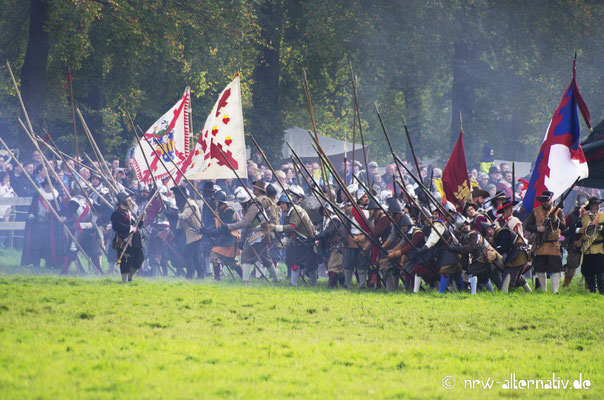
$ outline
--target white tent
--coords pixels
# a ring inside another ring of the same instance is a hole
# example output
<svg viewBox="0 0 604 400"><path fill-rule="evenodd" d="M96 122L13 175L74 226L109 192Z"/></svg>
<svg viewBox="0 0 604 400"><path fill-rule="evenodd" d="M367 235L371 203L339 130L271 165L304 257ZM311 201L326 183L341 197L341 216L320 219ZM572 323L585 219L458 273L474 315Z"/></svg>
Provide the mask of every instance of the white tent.
<svg viewBox="0 0 604 400"><path fill-rule="evenodd" d="M303 161L318 161L318 157L316 152L311 145L314 143L307 130L294 126L284 131L285 135L285 141L282 150L282 156L284 161L289 161L290 157L290 150L286 143L289 143ZM352 142L340 140L320 135L319 136L319 142L322 148L336 167L339 167L344 158L345 151L347 150L347 156L348 160L352 160ZM360 140L357 135L357 142L355 146L355 160L363 161L363 152L360 144ZM369 148L366 148L367 155L369 159Z"/></svg>

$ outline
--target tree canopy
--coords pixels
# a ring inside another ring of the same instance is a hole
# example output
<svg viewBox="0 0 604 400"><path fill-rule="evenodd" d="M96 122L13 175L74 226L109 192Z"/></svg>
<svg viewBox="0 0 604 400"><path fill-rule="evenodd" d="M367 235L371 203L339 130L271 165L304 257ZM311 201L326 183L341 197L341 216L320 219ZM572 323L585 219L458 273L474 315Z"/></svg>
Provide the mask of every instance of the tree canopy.
<svg viewBox="0 0 604 400"><path fill-rule="evenodd" d="M252 132L269 154L279 156L284 128L294 125L311 127L302 89L302 69L307 72L318 128L325 135L351 140L353 123L351 64L356 75L362 122L373 160L386 161L387 148L373 105L378 104L397 151L404 154L406 148L401 116L405 116L420 157L447 157L457 137L462 114L469 165L481 158L484 145L494 146L497 158L532 161L553 112L571 78L573 55L578 53L578 83L596 125L604 116L603 75L604 55L604 7L600 1L578 0L506 0L416 0L396 1L374 0L230 0L211 2L196 0L2 0L0 47L3 68L0 77L0 134L14 145L28 146L17 120L21 110L4 62L11 62L36 130L48 129L65 149L73 149L72 124L68 90L62 88L71 69L75 99L104 153L122 157L131 140L126 109L135 117L136 123L146 128L177 100L186 86L192 87L193 129L198 133L217 96L237 71L241 74L246 130Z"/></svg>

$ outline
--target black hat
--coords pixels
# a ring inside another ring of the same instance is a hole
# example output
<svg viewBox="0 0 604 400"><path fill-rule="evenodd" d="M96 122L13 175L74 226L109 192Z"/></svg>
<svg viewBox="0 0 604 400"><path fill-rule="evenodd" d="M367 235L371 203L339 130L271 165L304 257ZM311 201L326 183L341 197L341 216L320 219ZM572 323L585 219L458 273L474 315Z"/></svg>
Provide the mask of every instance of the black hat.
<svg viewBox="0 0 604 400"><path fill-rule="evenodd" d="M586 206L586 207L590 207L593 204L601 204L604 200L600 199L597 198L599 197L593 196L591 197L590 197Z"/></svg>
<svg viewBox="0 0 604 400"><path fill-rule="evenodd" d="M180 197L185 198L185 199L189 197L189 193L187 188L186 187L181 185L182 186L175 186L170 189L173 193L174 193L175 197Z"/></svg>
<svg viewBox="0 0 604 400"><path fill-rule="evenodd" d="M496 194L489 199L484 202L492 202L497 199L505 200L507 197L503 191L498 191Z"/></svg>
<svg viewBox="0 0 604 400"><path fill-rule="evenodd" d="M505 200L503 204L497 208L496 213L498 214L502 214L504 209L508 207L512 207L518 204L518 201L512 201L508 199L506 200Z"/></svg>
<svg viewBox="0 0 604 400"><path fill-rule="evenodd" d="M276 187L272 184L268 184L266 187L266 190L267 196L272 198L276 196L277 192L277 191Z"/></svg>
<svg viewBox="0 0 604 400"><path fill-rule="evenodd" d="M481 233L484 235L486 233L487 229L492 228L495 230L495 225L489 222L481 222L480 225Z"/></svg>
<svg viewBox="0 0 604 400"><path fill-rule="evenodd" d="M213 194L214 190L215 192L214 185L211 181L207 181L203 183L205 184L204 185L202 189L205 192L212 192Z"/></svg>
<svg viewBox="0 0 604 400"><path fill-rule="evenodd" d="M548 190L544 190L541 194L541 195L536 197L536 200L542 203L551 200L553 197L553 192L552 192Z"/></svg>
<svg viewBox="0 0 604 400"><path fill-rule="evenodd" d="M464 216L468 207L473 207L476 211L479 208L477 204L470 202L465 202L463 209L463 212Z"/></svg>
<svg viewBox="0 0 604 400"><path fill-rule="evenodd" d="M403 212L402 207L400 203L396 198L392 197L386 199L386 202L388 206L388 212L393 213L401 213Z"/></svg>
<svg viewBox="0 0 604 400"><path fill-rule="evenodd" d="M483 197L483 199L485 199L489 197L490 195L488 191L481 189L477 188L473 190L471 194L472 194L472 199L474 199L477 197Z"/></svg>
<svg viewBox="0 0 604 400"><path fill-rule="evenodd" d="M368 203L367 208L369 210L377 209L381 209L380 208L377 202L372 198L371 197Z"/></svg>

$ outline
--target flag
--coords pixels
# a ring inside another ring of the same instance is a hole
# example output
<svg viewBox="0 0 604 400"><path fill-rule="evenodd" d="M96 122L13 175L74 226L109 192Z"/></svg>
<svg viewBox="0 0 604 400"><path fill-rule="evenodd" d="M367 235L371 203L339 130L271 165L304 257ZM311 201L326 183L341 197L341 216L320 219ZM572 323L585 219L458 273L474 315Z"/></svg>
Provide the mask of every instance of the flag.
<svg viewBox="0 0 604 400"><path fill-rule="evenodd" d="M65 83L62 88L62 91L64 91L69 85L71 81L71 72L72 71L68 70L67 78Z"/></svg>
<svg viewBox="0 0 604 400"><path fill-rule="evenodd" d="M181 166L184 160L189 156L190 126L191 111L190 104L190 90L187 86L181 99L146 131L144 135L145 140L141 139L141 148L137 146L134 151L134 165L138 180L143 183L150 183L153 178L162 179L174 173L175 168L172 161ZM147 140L151 143L152 147L148 144ZM150 172L147 166L149 162Z"/></svg>
<svg viewBox="0 0 604 400"><path fill-rule="evenodd" d="M470 182L467 171L465 154L463 140L463 131L460 129L460 135L443 172L442 177L442 184L446 199L455 205L459 208L466 199L470 197L471 191Z"/></svg>
<svg viewBox="0 0 604 400"><path fill-rule="evenodd" d="M247 178L246 148L245 144L240 85L240 78L237 76L220 94L217 101L207 119L193 151L183 163L182 171L189 180L236 178L229 164L236 170L240 178ZM228 159L227 163L222 154Z"/></svg>
<svg viewBox="0 0 604 400"><path fill-rule="evenodd" d="M588 127L591 127L589 120L589 112L579 92L576 81L576 61L573 61L573 74L571 82L565 92L560 103L549 124L542 144L536 160L535 165L523 203L524 208L530 211L541 204L536 199L545 189L554 193L553 201L562 195L574 182L578 177L583 179L589 176L588 164L580 144L580 128L577 108L579 108Z"/></svg>
<svg viewBox="0 0 604 400"><path fill-rule="evenodd" d="M582 186L604 189L604 120L597 125L581 145L589 168L589 174L588 178L578 183Z"/></svg>

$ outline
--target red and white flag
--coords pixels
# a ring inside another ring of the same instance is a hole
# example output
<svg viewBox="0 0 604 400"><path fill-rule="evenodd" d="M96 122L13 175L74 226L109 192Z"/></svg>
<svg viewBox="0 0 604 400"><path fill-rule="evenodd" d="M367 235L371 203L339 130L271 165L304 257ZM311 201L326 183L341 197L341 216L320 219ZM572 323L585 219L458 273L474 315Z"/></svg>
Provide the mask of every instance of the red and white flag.
<svg viewBox="0 0 604 400"><path fill-rule="evenodd" d="M183 163L182 170L187 178L197 180L235 178L235 175L231 169L229 163L241 178L247 178L246 152L239 76L237 76L220 94L210 114L207 118L202 131L193 151ZM228 163L223 156L222 152L226 156Z"/></svg>
<svg viewBox="0 0 604 400"><path fill-rule="evenodd" d="M191 111L190 98L190 90L187 86L181 99L147 130L141 142L142 151L138 145L134 150L134 165L139 181L146 184L155 179L162 179L168 176L168 173L174 174L175 168L172 161L180 167L189 155L189 143L191 135L190 128ZM147 140L152 144L148 145ZM147 166L148 161L150 170Z"/></svg>

